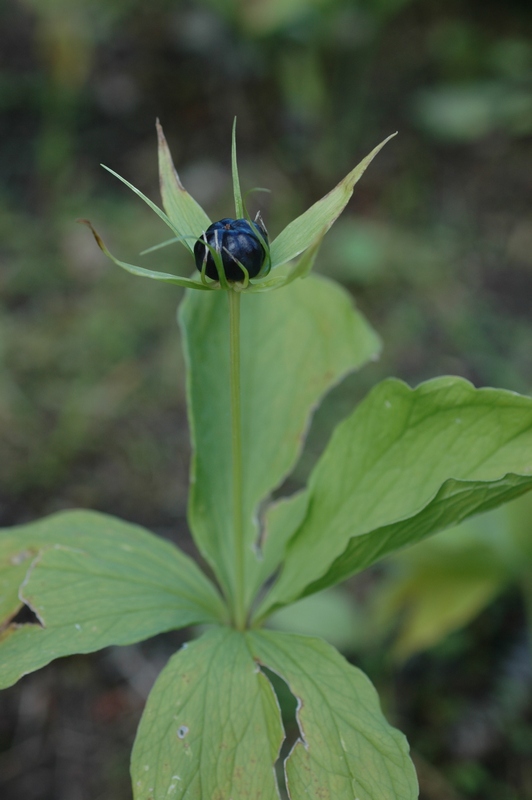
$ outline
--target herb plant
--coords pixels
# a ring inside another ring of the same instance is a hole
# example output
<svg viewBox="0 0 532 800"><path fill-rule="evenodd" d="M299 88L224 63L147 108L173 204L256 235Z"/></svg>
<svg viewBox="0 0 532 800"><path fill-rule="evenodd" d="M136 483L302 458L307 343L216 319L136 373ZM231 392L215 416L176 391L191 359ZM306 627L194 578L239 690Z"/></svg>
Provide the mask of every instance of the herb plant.
<svg viewBox="0 0 532 800"><path fill-rule="evenodd" d="M532 400L507 391L480 389L455 376L433 379L413 389L398 380L382 381L337 428L302 492L273 502L268 499L294 467L314 406L335 383L379 354L379 339L340 286L310 272L322 238L346 205L359 178L383 144L376 148L327 195L286 227L270 244L263 221L249 219L241 196L233 134L232 160L236 218L213 224L179 181L162 130L158 125L160 178L164 212L123 179L161 217L195 260L198 270L189 278L132 266L113 257L94 230L100 248L128 272L188 289L179 313L186 358L189 414L193 445L188 518L192 535L213 576L213 580L177 548L140 527L87 510L61 512L37 522L4 530L0 537L0 680L3 687L58 657L136 642L161 632L191 625L206 625L204 633L173 656L154 685L141 720L132 755L133 794L136 800L254 800L280 797L275 768L285 733L272 680L277 673L297 699L298 738L285 762L286 790L295 799L409 800L417 796L417 782L404 737L386 722L370 680L323 640L267 630L262 627L273 611L347 578L394 551L483 510L490 509L532 488ZM35 613L34 623L19 623L16 617L25 605Z"/></svg>

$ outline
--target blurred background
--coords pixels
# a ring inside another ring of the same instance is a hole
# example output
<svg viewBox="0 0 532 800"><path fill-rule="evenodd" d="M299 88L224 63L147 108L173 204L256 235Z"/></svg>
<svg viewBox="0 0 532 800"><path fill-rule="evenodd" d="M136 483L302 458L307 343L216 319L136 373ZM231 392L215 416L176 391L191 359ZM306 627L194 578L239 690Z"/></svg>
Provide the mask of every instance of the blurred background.
<svg viewBox="0 0 532 800"><path fill-rule="evenodd" d="M445 372L529 394L532 388L532 5L526 0L221 0L0 0L0 526L23 523L65 507L91 507L144 525L194 552L185 526L189 445L185 414L183 365L175 316L180 290L131 277L106 261L77 217L90 217L118 258L167 270L189 270L184 248L172 247L139 258L138 252L169 237L166 228L139 199L98 166L103 161L158 202L155 118L160 117L183 182L214 219L231 214L230 129L236 114L242 187L266 186L272 193L255 196L272 236L331 187L390 132L399 131L366 173L344 215L324 241L317 269L343 282L384 340L383 357L334 391L316 417L290 489L304 480L334 425L375 382L391 374L413 383ZM275 621L278 626L325 633L376 683L387 716L409 736L425 800L525 800L532 797L532 505L525 500L411 550L329 594L311 599ZM126 800L131 797L128 773L129 751L146 696L159 670L190 631L159 636L145 644L57 662L0 695L0 796L5 800Z"/></svg>

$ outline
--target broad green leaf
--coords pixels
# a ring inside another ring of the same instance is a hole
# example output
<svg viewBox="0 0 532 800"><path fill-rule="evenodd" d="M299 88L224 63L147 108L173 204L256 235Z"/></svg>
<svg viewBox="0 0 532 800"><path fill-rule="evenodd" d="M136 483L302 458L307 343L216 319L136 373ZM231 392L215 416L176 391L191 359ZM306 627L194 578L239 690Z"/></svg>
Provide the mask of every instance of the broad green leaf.
<svg viewBox="0 0 532 800"><path fill-rule="evenodd" d="M272 243L270 248L272 264L272 269L291 260L310 246L330 228L346 206L353 192L354 187L374 158L387 142L397 134L392 134L374 149L333 189L288 225L276 238Z"/></svg>
<svg viewBox="0 0 532 800"><path fill-rule="evenodd" d="M532 529L531 525L532 493L528 493L503 507L470 520L396 555L391 561L389 573L376 591L374 603L375 627L389 627L392 620L397 630L392 652L399 658L406 658L419 651L435 645L451 632L471 622L490 601L511 582L521 583L525 589L532 570Z"/></svg>
<svg viewBox="0 0 532 800"><path fill-rule="evenodd" d="M378 339L364 319L353 307L350 297L343 289L321 277L311 277L261 297L243 292L241 300L241 375L244 493L243 502L245 520L247 600L259 566L253 547L258 537L256 508L291 470L299 454L311 411L321 396L344 375L374 357L379 348ZM188 403L194 449L189 510L189 521L198 546L227 591L231 591L235 558L233 548L232 471L229 372L229 328L228 299L225 293L212 292L204 294L188 293L180 312L188 374Z"/></svg>
<svg viewBox="0 0 532 800"><path fill-rule="evenodd" d="M397 628L392 651L396 658L404 659L439 642L451 632L469 623L512 578L508 562L501 553L501 548L495 544L492 532L505 538L509 535L504 529L504 508L468 521L396 555L390 566L390 572L376 588L372 616L375 627L382 629Z"/></svg>
<svg viewBox="0 0 532 800"><path fill-rule="evenodd" d="M167 273L152 270L144 268L121 261L112 255L95 229L89 220L79 219L78 222L89 227L98 245L104 254L116 264L127 271L137 276L150 278L156 280L187 288L203 290L208 290L212 287L208 285L204 285L201 281L182 277Z"/></svg>
<svg viewBox="0 0 532 800"><path fill-rule="evenodd" d="M199 623L215 622L224 618L224 606L215 588L194 563L174 546L139 527L102 514L88 511L68 511L51 516L38 522L0 531L0 582L4 599L0 638L0 687L9 686L23 675L45 665L55 658L69 654L94 651L111 644L129 644L167 630ZM34 611L41 624L17 624L10 621L24 603Z"/></svg>
<svg viewBox="0 0 532 800"><path fill-rule="evenodd" d="M262 616L274 607L331 585L368 566L386 554L444 528L456 524L472 514L493 508L532 488L532 399L502 390L476 389L467 381L457 378L441 378L424 383L413 390L400 381L388 380L376 387L350 417L339 426L310 478L308 513L288 545L284 569L258 614Z"/></svg>
<svg viewBox="0 0 532 800"><path fill-rule="evenodd" d="M277 673L287 682L292 693L298 700L297 718L300 730L300 738L292 750L285 764L288 793L291 800L345 800L414 800L418 795L415 772L408 754L408 745L404 736L388 724L381 712L377 693L368 679L361 671L352 666L332 647L321 640L288 634L261 631L249 634L250 647L260 663Z"/></svg>
<svg viewBox="0 0 532 800"><path fill-rule="evenodd" d="M173 163L170 151L164 135L162 127L157 119L158 150L160 187L163 205L174 230L185 246L189 251L193 252L193 242L188 237L193 236L197 238L202 234L211 223L210 219L201 207L183 187Z"/></svg>
<svg viewBox="0 0 532 800"><path fill-rule="evenodd" d="M131 772L135 800L179 800L184 797L188 800L279 800L274 767L283 738L280 713L271 684L261 672L250 653L244 635L228 629L217 629L209 632L174 655L157 680L148 699L133 748Z"/></svg>

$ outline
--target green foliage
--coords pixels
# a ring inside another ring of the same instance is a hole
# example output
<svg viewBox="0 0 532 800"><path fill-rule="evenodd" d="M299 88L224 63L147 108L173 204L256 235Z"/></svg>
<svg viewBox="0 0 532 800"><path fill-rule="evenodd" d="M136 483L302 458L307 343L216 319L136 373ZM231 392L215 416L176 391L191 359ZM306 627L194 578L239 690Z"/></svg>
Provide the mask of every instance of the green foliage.
<svg viewBox="0 0 532 800"><path fill-rule="evenodd" d="M360 179L371 162L388 141L397 134L392 134L371 151L338 185L287 226L272 243L268 257L268 269L261 271L255 281L246 280L239 288L260 292L288 285L297 277L303 277L311 269L316 250L325 234L344 209L353 193L354 186ZM180 240L191 252L194 243L210 223L208 216L183 187L176 171L161 125L157 121L160 185L165 212L127 180L108 167L103 167L122 182L144 201L175 234L175 238L161 244L162 247ZM202 273L201 282L147 269L126 263L116 258L111 254L94 228L88 220L81 219L91 230L99 247L114 263L133 274L194 289L228 289L220 263L220 281L206 281ZM235 208L237 216L244 213L236 156L236 119L233 125L232 154L232 168ZM307 253L288 272L284 271L275 277L267 277L270 271L291 262L307 250ZM220 254L213 253L214 258L220 258Z"/></svg>
<svg viewBox="0 0 532 800"><path fill-rule="evenodd" d="M402 660L437 644L446 636L471 622L500 592L510 585L515 585L522 590L525 609L528 613L530 629L532 630L532 609L530 583L532 572L532 532L530 523L531 495L527 494L501 508L467 522L394 557L390 565L389 575L375 591L372 606L373 625L382 635L394 627L393 656Z"/></svg>
<svg viewBox="0 0 532 800"><path fill-rule="evenodd" d="M334 189L286 227L272 243L271 248L272 261L274 265L281 265L290 261L310 246L328 230L341 213L351 196L355 185L360 179L371 162L388 141L397 134L392 134L379 145L348 174Z"/></svg>
<svg viewBox="0 0 532 800"><path fill-rule="evenodd" d="M362 800L404 800L417 796L417 783L405 738L388 724L382 715L375 690L365 675L345 661L333 647L318 639L261 631L250 634L252 652L260 662L280 675L298 699L297 719L301 734L285 764L288 793L295 799L333 797L358 798Z"/></svg>
<svg viewBox="0 0 532 800"><path fill-rule="evenodd" d="M271 245L271 274L240 282L195 280L137 268L113 258L93 229L99 245L118 265L137 274L189 287L180 314L187 369L188 407L193 443L189 521L191 533L219 583L221 593L192 561L177 549L137 527L91 512L67 512L2 534L0 539L3 628L0 638L0 679L3 685L61 655L134 642L161 631L203 622L210 629L171 659L150 694L134 748L132 770L135 800L214 797L218 800L279 797L275 771L284 731L269 670L285 681L298 703L299 738L285 762L287 790L293 800L328 797L364 800L414 800L418 789L405 738L386 723L369 680L323 641L259 629L273 610L338 582L392 552L471 515L496 506L532 488L532 399L507 392L476 388L459 378L439 378L413 389L394 379L382 382L336 430L303 491L269 504L270 495L294 469L313 410L323 395L343 377L377 355L380 341L343 290L324 278L307 276L322 238L348 202L355 184L382 144L329 193L283 230ZM209 219L178 180L164 137L159 127L160 177L165 213L122 178L155 211L188 250ZM237 211L242 200L234 145L233 176ZM16 621L23 605L36 616L32 623Z"/></svg>
<svg viewBox="0 0 532 800"><path fill-rule="evenodd" d="M193 624L224 620L224 608L217 591L192 560L169 543L136 526L108 516L87 511L72 511L54 515L38 522L4 531L0 540L0 588L2 592L0 648L0 687L9 686L25 674L41 667L60 656L97 650L110 644L127 644L141 640L160 632ZM37 616L40 624L19 624L10 621L25 603Z"/></svg>
<svg viewBox="0 0 532 800"><path fill-rule="evenodd" d="M157 120L157 131L159 144L158 152L161 198L172 226L185 247L192 253L194 242L210 224L211 220L199 205L184 188L175 169L162 127ZM187 234L193 234L195 239L189 239Z"/></svg>
<svg viewBox="0 0 532 800"><path fill-rule="evenodd" d="M218 628L202 636L199 640L187 645L173 656L159 677L150 695L139 729L132 756L132 779L135 799L188 797L192 800L201 800L206 797L264 799L271 800L278 797L274 768L283 737L280 715L274 692L268 680L258 669L244 635L226 628Z"/></svg>
<svg viewBox="0 0 532 800"><path fill-rule="evenodd" d="M532 405L530 399L508 392L490 389L475 390L467 381L455 378L439 378L422 384L414 391L399 381L389 380L378 385L345 422L339 425L309 481L308 512L288 544L282 573L263 605L260 616L275 607L331 585L366 567L388 553L419 540L472 514L494 507L532 487Z"/></svg>
<svg viewBox="0 0 532 800"><path fill-rule="evenodd" d="M361 366L378 352L380 341L340 287L323 278L310 276L306 281L297 281L278 292L242 297L241 338L241 376L242 396L253 400L242 405L243 500L246 550L246 596L250 602L260 585L278 565L278 558L269 561L266 575L254 552L259 536L257 508L291 471L299 454L311 411L324 393L348 372ZM188 369L188 397L194 449L189 515L191 528L200 549L226 590L231 593L235 578L234 571L231 446L229 374L230 366L226 339L221 332L229 329L229 311L226 296L220 292L212 292L208 296L190 293L181 306L180 319ZM270 553L274 544L270 533Z"/></svg>

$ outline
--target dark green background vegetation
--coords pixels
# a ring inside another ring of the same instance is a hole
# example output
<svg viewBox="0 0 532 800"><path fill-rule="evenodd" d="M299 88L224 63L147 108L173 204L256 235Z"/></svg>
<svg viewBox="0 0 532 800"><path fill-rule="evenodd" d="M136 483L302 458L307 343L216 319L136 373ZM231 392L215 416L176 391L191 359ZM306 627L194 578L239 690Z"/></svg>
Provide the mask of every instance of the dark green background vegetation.
<svg viewBox="0 0 532 800"><path fill-rule="evenodd" d="M385 135L400 130L359 183L347 211L326 239L317 268L345 283L385 341L382 359L333 393L319 413L291 487L305 475L335 421L379 379L391 373L412 383L446 372L528 394L532 381L532 8L528 0L275 0L1 0L0 11L0 526L22 523L62 508L91 507L140 523L194 551L185 527L189 446L185 415L183 366L174 314L180 291L128 276L106 261L76 217L90 217L117 256L135 262L139 251L168 237L166 229L144 205L97 165L103 161L158 201L154 120L160 117L184 183L215 219L231 214L230 128L237 114L242 187L267 186L272 194L253 195L273 236L294 216L327 191ZM509 590L471 626L429 652L393 669L380 645L351 654L377 684L388 716L409 735L425 800L525 800L532 797L532 666L520 595ZM181 634L161 637L145 645L65 660L23 680L0 698L0 794L4 800L123 800L129 799L128 753L144 698L159 668L181 640ZM192 266L178 245L143 257L142 263L187 273ZM352 588L360 599L375 576L363 576Z"/></svg>

